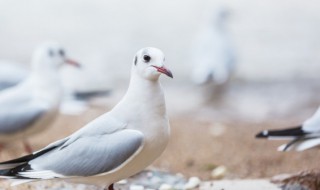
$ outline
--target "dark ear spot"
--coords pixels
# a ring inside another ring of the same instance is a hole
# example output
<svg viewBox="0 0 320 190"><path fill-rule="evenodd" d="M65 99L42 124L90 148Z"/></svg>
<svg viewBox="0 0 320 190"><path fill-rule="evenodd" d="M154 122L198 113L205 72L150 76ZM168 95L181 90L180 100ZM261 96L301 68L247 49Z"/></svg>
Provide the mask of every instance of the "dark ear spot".
<svg viewBox="0 0 320 190"><path fill-rule="evenodd" d="M48 54L51 58L52 57L54 56L54 53L52 49L49 49Z"/></svg>
<svg viewBox="0 0 320 190"><path fill-rule="evenodd" d="M135 66L137 63L137 56L135 56L134 61Z"/></svg>

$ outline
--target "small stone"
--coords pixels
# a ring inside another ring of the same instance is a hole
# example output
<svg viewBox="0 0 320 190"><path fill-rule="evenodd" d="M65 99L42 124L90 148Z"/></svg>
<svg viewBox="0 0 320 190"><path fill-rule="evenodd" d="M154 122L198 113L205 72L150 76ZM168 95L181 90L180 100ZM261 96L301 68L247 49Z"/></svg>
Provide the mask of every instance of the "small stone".
<svg viewBox="0 0 320 190"><path fill-rule="evenodd" d="M118 180L117 184L122 185L124 185L128 183L128 181L124 179L119 181Z"/></svg>
<svg viewBox="0 0 320 190"><path fill-rule="evenodd" d="M212 170L211 175L212 178L216 179L220 179L224 177L227 172L227 168L224 166L220 166L216 167L216 168Z"/></svg>
<svg viewBox="0 0 320 190"><path fill-rule="evenodd" d="M160 190L171 190L172 188L173 187L169 184L162 184L159 189Z"/></svg>
<svg viewBox="0 0 320 190"><path fill-rule="evenodd" d="M224 134L226 129L226 126L222 125L224 124L219 123L215 123L211 125L209 129L210 134L215 137L220 136Z"/></svg>
<svg viewBox="0 0 320 190"><path fill-rule="evenodd" d="M140 185L131 185L130 188L130 190L144 190L144 187Z"/></svg>
<svg viewBox="0 0 320 190"><path fill-rule="evenodd" d="M148 172L147 175L148 179L149 178L153 177L153 173L152 172Z"/></svg>
<svg viewBox="0 0 320 190"><path fill-rule="evenodd" d="M199 186L201 182L201 180L197 177L193 177L189 178L188 182L184 185L184 189L188 190L189 189L193 189Z"/></svg>

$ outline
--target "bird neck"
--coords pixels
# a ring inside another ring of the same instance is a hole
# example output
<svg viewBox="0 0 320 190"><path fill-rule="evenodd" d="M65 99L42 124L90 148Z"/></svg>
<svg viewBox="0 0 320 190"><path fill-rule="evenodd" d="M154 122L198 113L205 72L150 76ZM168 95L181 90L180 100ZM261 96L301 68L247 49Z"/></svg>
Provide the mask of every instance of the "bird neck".
<svg viewBox="0 0 320 190"><path fill-rule="evenodd" d="M141 77L139 75L133 74L131 77L128 90L126 94L126 97L133 97L137 99L143 100L156 98L159 96L163 96L161 84L160 84L159 80L148 80Z"/></svg>
<svg viewBox="0 0 320 190"><path fill-rule="evenodd" d="M134 74L133 73L130 80L129 87L125 95L122 99L114 109L113 112L121 112L121 114L127 114L128 112L129 117L133 116L138 117L142 114L146 114L146 113L160 116L164 116L166 113L165 101L164 96L160 82L157 80L151 81L153 80L148 80Z"/></svg>

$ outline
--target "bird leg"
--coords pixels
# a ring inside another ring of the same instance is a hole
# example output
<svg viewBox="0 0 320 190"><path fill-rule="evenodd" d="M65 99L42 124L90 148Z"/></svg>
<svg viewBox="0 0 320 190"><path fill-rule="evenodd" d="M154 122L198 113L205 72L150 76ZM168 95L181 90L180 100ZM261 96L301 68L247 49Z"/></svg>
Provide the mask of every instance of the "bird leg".
<svg viewBox="0 0 320 190"><path fill-rule="evenodd" d="M106 186L105 190L114 190L114 184L112 184L108 186L108 189Z"/></svg>
<svg viewBox="0 0 320 190"><path fill-rule="evenodd" d="M27 140L24 140L23 143L24 149L27 153L31 154L33 152L31 147L29 143L28 144Z"/></svg>

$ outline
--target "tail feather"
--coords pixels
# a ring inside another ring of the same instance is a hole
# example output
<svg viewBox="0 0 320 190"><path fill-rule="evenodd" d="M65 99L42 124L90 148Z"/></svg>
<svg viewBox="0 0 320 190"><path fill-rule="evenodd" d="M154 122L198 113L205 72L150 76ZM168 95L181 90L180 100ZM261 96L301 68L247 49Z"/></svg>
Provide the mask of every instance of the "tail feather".
<svg viewBox="0 0 320 190"><path fill-rule="evenodd" d="M52 146L52 147L45 149L41 151L35 152L31 154L15 159L3 162L0 163L0 170L13 168L28 162L29 161L38 157L56 148L58 146Z"/></svg>
<svg viewBox="0 0 320 190"><path fill-rule="evenodd" d="M320 145L320 139L316 137L311 137L309 138L299 138L292 141L287 144L281 145L278 149L278 151L288 151L292 150L299 151L303 151L314 147Z"/></svg>
<svg viewBox="0 0 320 190"><path fill-rule="evenodd" d="M266 130L261 132L256 135L256 138L264 138L281 137L301 137L307 135L308 133L304 131L303 130L301 126L297 126L299 127L290 128L279 130Z"/></svg>
<svg viewBox="0 0 320 190"><path fill-rule="evenodd" d="M4 178L8 177L14 179L30 179L28 178L24 177L20 175L20 172L22 172L26 171L31 170L31 166L27 163L25 163L13 168L0 170L0 178L4 177Z"/></svg>
<svg viewBox="0 0 320 190"><path fill-rule="evenodd" d="M28 162L52 150L56 148L58 146L53 146L48 148L47 148L29 155L24 156L19 158L7 161L0 163L0 178L20 179L31 179L20 175L21 172L24 172L32 169L29 163Z"/></svg>
<svg viewBox="0 0 320 190"><path fill-rule="evenodd" d="M296 144L304 140L304 139L302 136L301 138L297 138L284 145L280 146L278 149L278 151L289 151L293 149Z"/></svg>

